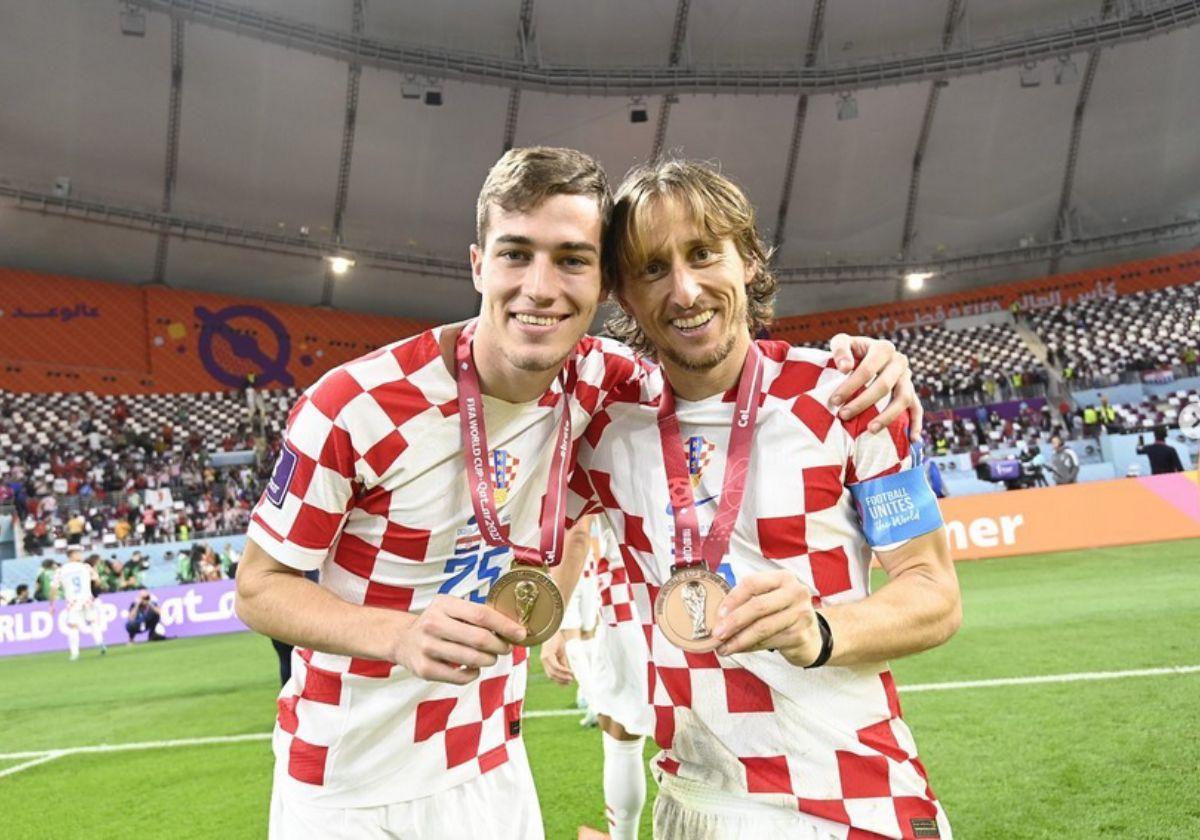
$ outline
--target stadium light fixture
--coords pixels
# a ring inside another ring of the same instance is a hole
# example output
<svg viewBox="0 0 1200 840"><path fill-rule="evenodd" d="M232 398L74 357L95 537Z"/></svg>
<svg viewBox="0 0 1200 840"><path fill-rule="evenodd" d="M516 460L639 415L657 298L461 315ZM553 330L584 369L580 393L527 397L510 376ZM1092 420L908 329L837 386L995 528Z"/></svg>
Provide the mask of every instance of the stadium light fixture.
<svg viewBox="0 0 1200 840"><path fill-rule="evenodd" d="M1075 82L1078 78L1078 69L1074 62L1069 55L1063 55L1058 58L1058 62L1055 71L1055 81L1057 85L1069 84Z"/></svg>
<svg viewBox="0 0 1200 840"><path fill-rule="evenodd" d="M424 88L413 75L405 75L401 87L401 98L407 100L422 100L424 93Z"/></svg>
<svg viewBox="0 0 1200 840"><path fill-rule="evenodd" d="M1020 86L1023 88L1031 88L1040 86L1040 70L1035 62L1027 62L1022 65L1020 72Z"/></svg>
<svg viewBox="0 0 1200 840"><path fill-rule="evenodd" d="M435 87L426 91L424 97L424 105L438 107L443 104L443 96L441 90Z"/></svg>
<svg viewBox="0 0 1200 840"><path fill-rule="evenodd" d="M344 255L330 255L325 258L329 263L330 270L336 275L341 276L346 274L350 268L356 266L356 260L351 257Z"/></svg>
<svg viewBox="0 0 1200 840"><path fill-rule="evenodd" d="M631 123L644 123L648 122L648 112L644 104L644 100L639 97L631 99L629 119Z"/></svg>
<svg viewBox="0 0 1200 840"><path fill-rule="evenodd" d="M144 10L130 4L125 4L119 15L121 31L123 35L135 37L144 37L146 33L146 19Z"/></svg>
<svg viewBox="0 0 1200 840"><path fill-rule="evenodd" d="M852 93L848 92L838 94L837 111L837 120L842 121L858 118L858 109L856 100Z"/></svg>
<svg viewBox="0 0 1200 840"><path fill-rule="evenodd" d="M920 291L924 286L926 281L934 276L934 272L913 271L906 274L904 279L907 288L911 291Z"/></svg>

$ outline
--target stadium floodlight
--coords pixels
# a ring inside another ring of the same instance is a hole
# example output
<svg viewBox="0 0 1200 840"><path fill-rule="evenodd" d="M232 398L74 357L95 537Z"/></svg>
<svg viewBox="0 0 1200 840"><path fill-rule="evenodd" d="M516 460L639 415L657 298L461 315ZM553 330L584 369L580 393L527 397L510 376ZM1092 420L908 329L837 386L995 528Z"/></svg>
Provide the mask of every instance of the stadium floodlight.
<svg viewBox="0 0 1200 840"><path fill-rule="evenodd" d="M934 272L913 271L906 274L904 279L907 288L912 291L916 291L921 290L924 286L926 281L934 276Z"/></svg>
<svg viewBox="0 0 1200 840"><path fill-rule="evenodd" d="M356 260L351 257L338 254L340 255L330 255L325 258L329 263L330 270L336 275L345 275L350 268L356 266Z"/></svg>
<svg viewBox="0 0 1200 840"><path fill-rule="evenodd" d="M648 113L643 100L639 97L634 97L631 101L629 119L631 123L644 123L648 122Z"/></svg>
<svg viewBox="0 0 1200 840"><path fill-rule="evenodd" d="M1035 62L1027 62L1022 65L1020 72L1020 86L1023 88L1031 88L1040 86L1040 70Z"/></svg>
<svg viewBox="0 0 1200 840"><path fill-rule="evenodd" d="M144 10L130 4L126 4L119 15L121 31L123 35L137 37L144 37L146 33L146 20Z"/></svg>
<svg viewBox="0 0 1200 840"><path fill-rule="evenodd" d="M405 75L401 87L401 93L402 99L409 100L418 100L422 99L425 91L424 87L420 84L415 76L411 75Z"/></svg>
<svg viewBox="0 0 1200 840"><path fill-rule="evenodd" d="M858 118L858 109L856 100L852 93L848 92L838 94L837 111L837 120L842 121Z"/></svg>
<svg viewBox="0 0 1200 840"><path fill-rule="evenodd" d="M1060 85L1069 84L1075 82L1078 78L1078 69L1071 57L1068 55L1063 55L1058 58L1058 62L1055 71L1055 84Z"/></svg>
<svg viewBox="0 0 1200 840"><path fill-rule="evenodd" d="M424 104L437 107L443 105L443 98L442 91L438 88L434 87L426 91L424 95Z"/></svg>

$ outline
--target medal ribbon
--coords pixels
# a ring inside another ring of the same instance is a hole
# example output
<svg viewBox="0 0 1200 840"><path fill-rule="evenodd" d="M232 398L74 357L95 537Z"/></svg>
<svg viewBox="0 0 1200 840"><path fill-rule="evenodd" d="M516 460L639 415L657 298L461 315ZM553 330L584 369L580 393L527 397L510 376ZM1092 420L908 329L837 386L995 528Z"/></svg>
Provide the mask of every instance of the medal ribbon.
<svg viewBox="0 0 1200 840"><path fill-rule="evenodd" d="M686 568L704 563L715 573L727 550L743 499L749 463L750 450L758 409L763 366L761 353L752 341L740 375L723 482L718 510L706 538L701 541L694 497L672 390L664 374L664 385L658 413L659 434L674 522L675 568Z"/></svg>
<svg viewBox="0 0 1200 840"><path fill-rule="evenodd" d="M538 566L556 566L561 560L560 553L564 539L569 455L572 441L572 425L566 375L560 375L559 381L562 386L562 415L558 425L545 498L542 511L539 548L516 545L509 540L508 527L501 524L488 466L489 456L480 382L472 351L475 321L464 326L457 339L455 373L462 445L466 456L469 493L481 535L490 545L511 547L516 562Z"/></svg>

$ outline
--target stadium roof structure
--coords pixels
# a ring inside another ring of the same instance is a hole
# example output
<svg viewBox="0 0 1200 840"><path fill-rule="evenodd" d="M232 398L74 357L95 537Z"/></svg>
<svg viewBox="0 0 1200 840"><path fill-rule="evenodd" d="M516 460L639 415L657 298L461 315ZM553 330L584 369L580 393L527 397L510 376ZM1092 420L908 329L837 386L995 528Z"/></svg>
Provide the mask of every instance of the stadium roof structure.
<svg viewBox="0 0 1200 840"><path fill-rule="evenodd" d="M840 0L603 0L13 0L0 2L0 264L125 282L149 282L428 319L463 318L477 305L467 268L475 196L488 168L509 145L571 145L596 155L614 177L662 152L715 161L751 195L781 276L780 315L889 301L906 294L899 278L917 268L938 272L920 295L1193 248L1200 239L1200 91L1195 81L1200 44L1200 0ZM351 255L356 267L338 277L325 256Z"/></svg>

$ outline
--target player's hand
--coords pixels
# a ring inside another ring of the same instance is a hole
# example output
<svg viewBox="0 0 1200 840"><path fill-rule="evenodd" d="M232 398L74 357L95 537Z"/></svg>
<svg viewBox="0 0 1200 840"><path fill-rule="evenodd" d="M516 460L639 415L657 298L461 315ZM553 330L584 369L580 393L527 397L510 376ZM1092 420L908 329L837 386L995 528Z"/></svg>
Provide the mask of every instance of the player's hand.
<svg viewBox="0 0 1200 840"><path fill-rule="evenodd" d="M512 642L520 641L527 634L524 627L491 607L448 595L436 595L429 606L400 634L393 659L423 679L465 685L478 677L480 670L496 663L498 657L512 651Z"/></svg>
<svg viewBox="0 0 1200 840"><path fill-rule="evenodd" d="M540 659L544 671L551 680L561 685L568 685L575 679L566 655L565 640L561 632L556 632L553 636L541 645Z"/></svg>
<svg viewBox="0 0 1200 840"><path fill-rule="evenodd" d="M716 652L722 655L769 649L777 650L793 665L804 667L815 661L820 653L822 642L810 590L793 575L784 569L745 575L722 602L714 635L723 642Z"/></svg>
<svg viewBox="0 0 1200 840"><path fill-rule="evenodd" d="M890 393L891 400L883 412L868 424L869 432L878 432L906 412L909 416L909 436L911 441L920 441L923 422L923 409L913 387L908 358L889 341L839 333L831 339L830 348L838 370L850 374L847 379L834 393L831 400L834 406L846 405L838 412L841 419L849 419L858 415ZM851 399L862 388L862 393Z"/></svg>

